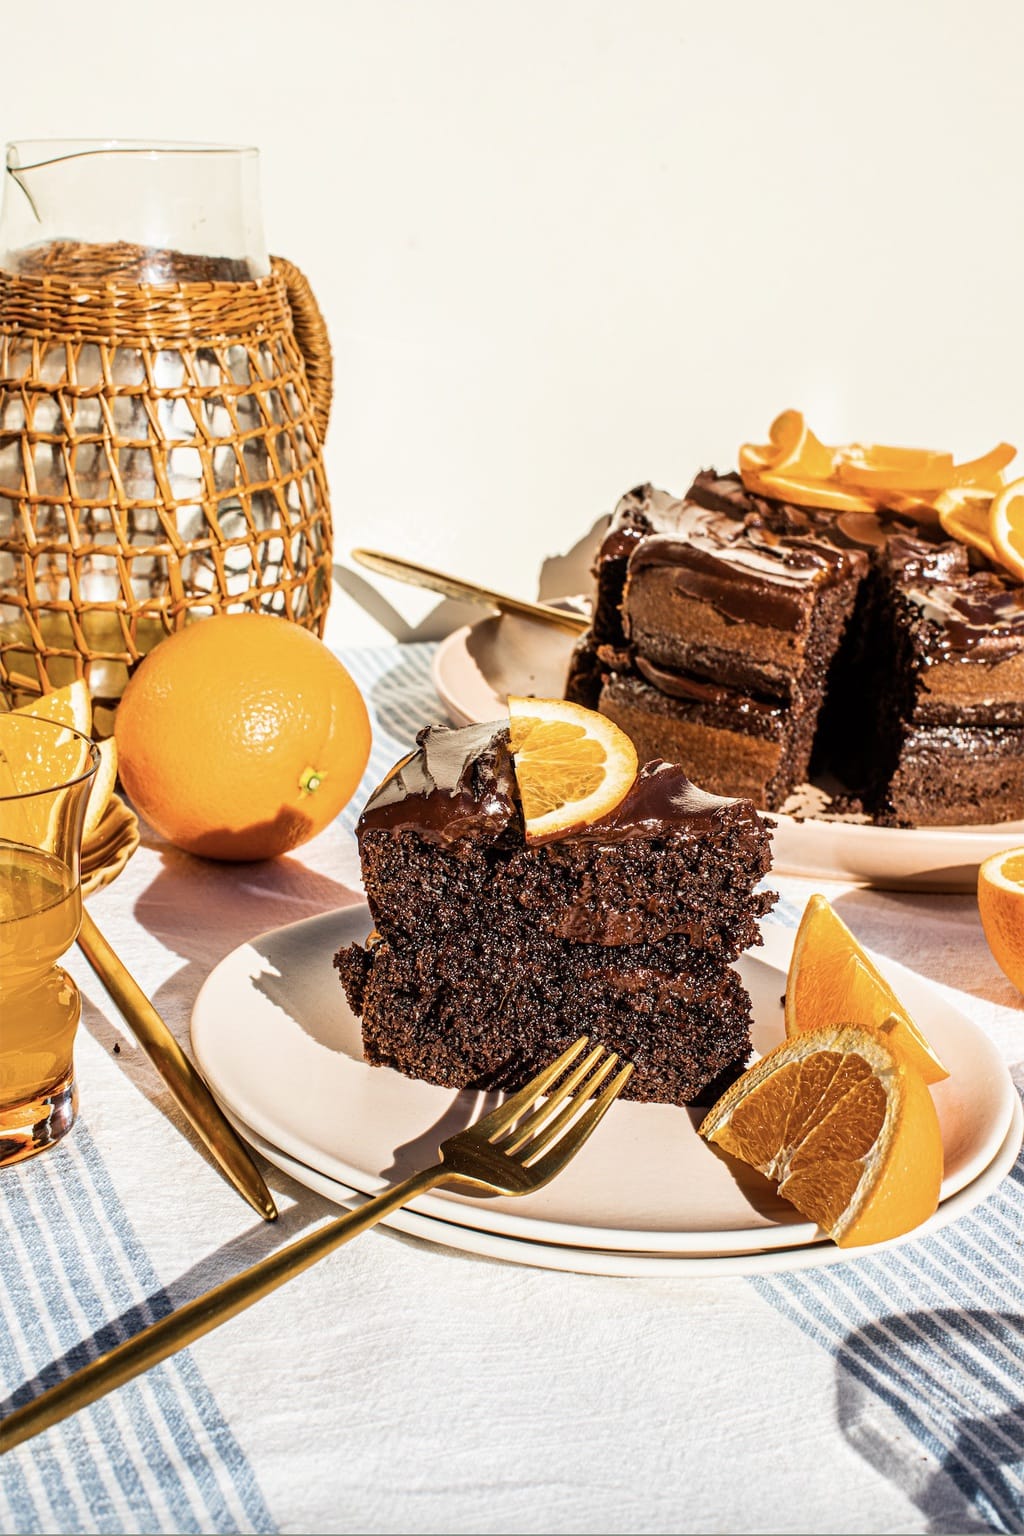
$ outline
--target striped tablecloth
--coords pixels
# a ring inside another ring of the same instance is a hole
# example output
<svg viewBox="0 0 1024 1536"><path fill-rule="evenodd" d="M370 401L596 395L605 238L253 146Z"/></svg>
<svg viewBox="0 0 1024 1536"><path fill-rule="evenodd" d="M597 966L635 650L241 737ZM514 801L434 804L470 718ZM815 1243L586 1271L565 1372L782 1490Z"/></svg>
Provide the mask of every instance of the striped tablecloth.
<svg viewBox="0 0 1024 1536"><path fill-rule="evenodd" d="M1022 1162L992 1195L961 1220L920 1241L816 1271L755 1278L616 1279L536 1270L453 1252L380 1228L135 1383L0 1460L0 1529L4 1532L703 1532L1024 1531L1024 1271ZM326 1217L328 1202L268 1169L282 1215L272 1228L259 1223L214 1171L92 974L76 953L69 963L86 997L77 1058L83 1110L72 1135L55 1151L0 1174L0 1415L111 1345ZM235 868L189 859L149 835L121 878L90 901L93 916L187 1047L190 1008L204 976L228 951L257 932L356 900L359 874L351 830L362 791L345 816L294 858ZM988 957L972 899L833 889L862 941L927 975L989 1034L1024 1084L1022 1002ZM374 713L375 741L364 791L379 779L425 721L439 717L427 645L343 653ZM776 917L793 926L812 887L783 876Z"/></svg>

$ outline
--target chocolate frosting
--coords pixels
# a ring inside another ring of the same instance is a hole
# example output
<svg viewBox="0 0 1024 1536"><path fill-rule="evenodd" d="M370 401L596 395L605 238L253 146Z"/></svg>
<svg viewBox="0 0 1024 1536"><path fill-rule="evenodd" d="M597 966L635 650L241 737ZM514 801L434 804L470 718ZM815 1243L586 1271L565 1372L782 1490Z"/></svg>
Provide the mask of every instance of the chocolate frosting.
<svg viewBox="0 0 1024 1536"><path fill-rule="evenodd" d="M680 832L704 832L712 821L720 821L726 812L749 821L751 833L760 840L764 836L760 819L750 802L713 795L695 786L678 766L656 759L643 766L623 800L605 817L569 834L566 840L608 844L639 838L653 839Z"/></svg>
<svg viewBox="0 0 1024 1536"><path fill-rule="evenodd" d="M1000 659L1004 641L1010 640L1017 646L1024 631L1024 586L993 570L971 571L967 549L956 542L933 546L917 538L899 536L890 539L885 556L886 566L906 599L917 607L930 628L925 644L938 660L971 653L975 656L987 647L993 651L992 661Z"/></svg>
<svg viewBox="0 0 1024 1536"><path fill-rule="evenodd" d="M521 827L521 812L506 721L455 729L439 726L426 727L417 734L417 750L399 763L370 797L357 825L358 837L370 831L397 832L410 829L426 840L446 843L468 836L494 840L512 826ZM548 840L617 843L631 839L652 839L681 832L706 830L708 823L729 811L733 819L748 817L752 837L763 838L760 821L751 804L712 795L694 786L679 767L657 760L642 767L624 798L607 817Z"/></svg>
<svg viewBox="0 0 1024 1536"><path fill-rule="evenodd" d="M507 724L496 722L455 729L439 726L423 728L417 735L417 750L399 763L370 797L357 824L357 837L370 830L397 831L411 828L427 839L445 842L463 837L496 838L519 817L518 794L510 750Z"/></svg>
<svg viewBox="0 0 1024 1536"><path fill-rule="evenodd" d="M833 519L747 493L738 475L722 475L703 470L682 500L648 486L638 487L620 501L600 552L599 561L629 555L628 580L632 584L644 571L659 567L671 571L673 584L688 595L708 602L732 620L751 621L781 629L799 629L804 621L808 596L815 587L844 579L850 572L866 570L867 554L863 545L847 536L834 537Z"/></svg>

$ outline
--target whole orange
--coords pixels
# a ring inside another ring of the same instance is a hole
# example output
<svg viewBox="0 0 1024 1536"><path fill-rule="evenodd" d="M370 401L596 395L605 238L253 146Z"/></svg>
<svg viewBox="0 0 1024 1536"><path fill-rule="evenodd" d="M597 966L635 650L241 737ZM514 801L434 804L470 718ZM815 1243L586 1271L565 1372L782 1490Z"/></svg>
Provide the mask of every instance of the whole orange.
<svg viewBox="0 0 1024 1536"><path fill-rule="evenodd" d="M251 613L215 615L175 632L157 646L132 674L116 712L115 727L120 773L126 793L146 820L166 839L190 853L223 860L266 860L293 849L324 828L351 799L368 761L371 733L365 704L349 673L317 637L285 618Z"/></svg>

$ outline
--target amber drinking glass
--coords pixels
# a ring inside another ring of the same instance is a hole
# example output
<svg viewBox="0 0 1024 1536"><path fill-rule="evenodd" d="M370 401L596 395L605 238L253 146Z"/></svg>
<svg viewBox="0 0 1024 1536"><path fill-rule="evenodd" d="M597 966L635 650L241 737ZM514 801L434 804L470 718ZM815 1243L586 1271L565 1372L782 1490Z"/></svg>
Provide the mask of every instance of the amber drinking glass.
<svg viewBox="0 0 1024 1536"><path fill-rule="evenodd" d="M0 714L0 1168L55 1144L72 1126L77 1106L72 1050L80 1012L80 997L73 981L56 962L74 943L81 921L80 856L83 820L99 754L92 742L75 731L28 715Z"/></svg>

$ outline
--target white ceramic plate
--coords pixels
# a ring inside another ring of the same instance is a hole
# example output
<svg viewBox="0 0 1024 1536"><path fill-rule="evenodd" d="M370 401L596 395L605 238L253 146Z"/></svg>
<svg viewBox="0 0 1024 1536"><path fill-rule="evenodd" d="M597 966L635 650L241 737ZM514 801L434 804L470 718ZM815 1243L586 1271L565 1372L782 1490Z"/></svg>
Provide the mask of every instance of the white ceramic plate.
<svg viewBox="0 0 1024 1536"><path fill-rule="evenodd" d="M944 1201L933 1216L906 1236L862 1249L839 1249L829 1242L741 1254L678 1254L653 1251L621 1251L531 1241L466 1227L401 1209L386 1217L384 1223L419 1239L472 1254L547 1269L624 1277L655 1277L670 1278L757 1275L821 1267L850 1260L926 1236L962 1216L991 1194L1015 1164L1024 1132L1024 1109L1017 1099L1006 1138L987 1168L960 1192ZM342 1206L361 1198L359 1193L292 1158L263 1139L233 1116L241 1133L267 1160L307 1187Z"/></svg>
<svg viewBox="0 0 1024 1536"><path fill-rule="evenodd" d="M432 1162L441 1141L483 1113L492 1096L437 1087L362 1062L359 1021L350 1013L331 961L339 946L363 940L371 925L367 908L361 904L267 933L236 949L212 971L195 1002L191 1036L200 1067L225 1107L270 1144L336 1182L368 1194ZM512 1237L605 1249L724 1254L799 1246L821 1239L816 1227L799 1216L758 1173L719 1155L695 1133L702 1112L667 1105L618 1102L568 1169L544 1189L524 1199L483 1200L446 1191L423 1196L412 1207L423 1215ZM966 1187L989 1165L1006 1136L1017 1097L1007 1071L989 1039L913 973L879 960L910 1011L920 1018L952 1077L934 1090L945 1146L944 1200ZM783 1034L781 1003L792 933L767 923L768 961L744 957L739 968L753 1000L755 1050L769 1049Z"/></svg>
<svg viewBox="0 0 1024 1536"><path fill-rule="evenodd" d="M1024 842L1024 820L991 826L897 829L771 814L777 824L773 839L773 866L776 871L816 879L849 880L881 887L954 891L975 889L978 864L990 855ZM456 724L488 721L502 717L508 693L558 698L562 694L574 637L552 628L522 620L490 618L450 634L434 654L433 680L447 712Z"/></svg>

